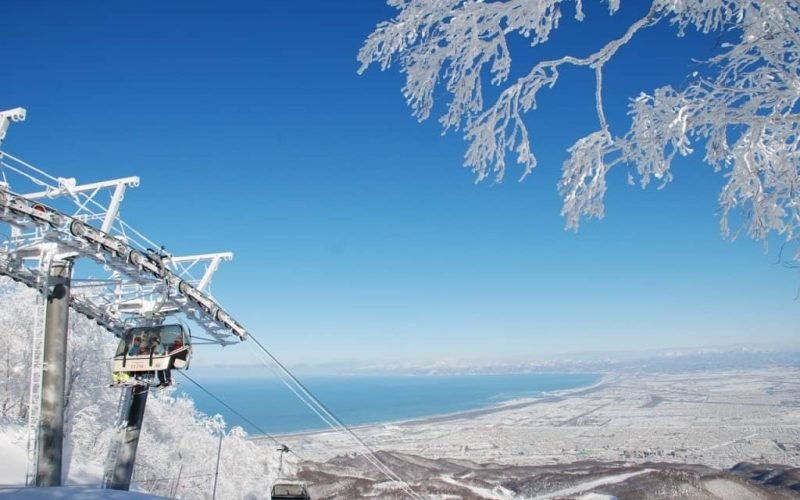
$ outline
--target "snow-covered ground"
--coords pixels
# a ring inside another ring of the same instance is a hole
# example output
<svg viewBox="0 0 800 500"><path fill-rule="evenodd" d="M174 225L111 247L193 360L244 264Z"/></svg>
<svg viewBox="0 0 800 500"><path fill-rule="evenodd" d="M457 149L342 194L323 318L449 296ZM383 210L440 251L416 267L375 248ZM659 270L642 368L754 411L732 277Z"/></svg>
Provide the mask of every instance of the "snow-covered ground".
<svg viewBox="0 0 800 500"><path fill-rule="evenodd" d="M359 428L355 431L374 448L397 451L432 458L444 457L523 465L566 463L588 459L642 463L650 461L702 464L717 468L728 468L742 461L799 466L800 460L800 368L643 375L610 375L604 384L590 391L470 416ZM350 438L340 433L326 432L282 437L283 441L305 458L321 461L339 455L361 451Z"/></svg>
<svg viewBox="0 0 800 500"><path fill-rule="evenodd" d="M27 466L27 435L23 427L17 426L2 426L0 430L0 457L2 457L2 467L0 467L0 493L14 486L24 487L26 478ZM95 487L101 484L103 469L102 464L86 463L70 459L68 444L65 448L66 462L62 468L62 480L64 485L72 487L84 486Z"/></svg>
<svg viewBox="0 0 800 500"><path fill-rule="evenodd" d="M21 427L4 426L0 428L0 457L2 457L2 467L0 467L0 483L3 487L16 486L20 486L25 484L27 459L25 435Z"/></svg>
<svg viewBox="0 0 800 500"><path fill-rule="evenodd" d="M796 468L800 462L800 368L772 369L649 374L609 374L600 386L542 399L537 402L516 402L496 409L407 422L356 428L355 432L374 449L385 463L417 491L432 498L532 499L569 498L588 500L691 498L701 500L758 500L795 498L800 476ZM280 437L304 459L316 461L301 464L300 478L308 482L311 494L324 498L402 498L402 491L386 487L387 481L360 456L361 449L342 433L323 432ZM753 463L723 471L740 462Z"/></svg>
<svg viewBox="0 0 800 500"><path fill-rule="evenodd" d="M107 499L116 500L151 500L159 497L141 493L84 487L61 487L57 488L18 488L0 489L0 496L6 496L24 500L66 499L71 498L75 500L103 500Z"/></svg>
<svg viewBox="0 0 800 500"><path fill-rule="evenodd" d="M595 480L589 481L548 493L547 494L535 497L530 500L548 500L553 498L557 498L573 496L593 489L600 486L619 483L623 482L633 477L651 472L650 468L638 471L614 475Z"/></svg>

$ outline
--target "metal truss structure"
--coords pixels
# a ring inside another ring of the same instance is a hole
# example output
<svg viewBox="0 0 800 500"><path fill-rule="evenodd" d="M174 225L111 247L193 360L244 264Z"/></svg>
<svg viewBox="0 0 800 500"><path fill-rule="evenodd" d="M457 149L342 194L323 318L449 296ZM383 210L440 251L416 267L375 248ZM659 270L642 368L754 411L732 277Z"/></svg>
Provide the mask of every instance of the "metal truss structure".
<svg viewBox="0 0 800 500"><path fill-rule="evenodd" d="M0 150L0 273L39 290L45 289L50 263L55 259L75 259L83 264L76 267L69 306L118 336L128 327L161 321L169 315L188 320L202 329L195 338L203 342L225 345L246 339L247 331L235 318L222 309L209 291L211 280L220 263L234 258L230 252L182 256L174 256L123 221L118 212L127 190L140 184L137 176L80 185L74 178L54 177L26 162ZM4 138L10 122L25 120L25 109L0 112L0 144Z"/></svg>

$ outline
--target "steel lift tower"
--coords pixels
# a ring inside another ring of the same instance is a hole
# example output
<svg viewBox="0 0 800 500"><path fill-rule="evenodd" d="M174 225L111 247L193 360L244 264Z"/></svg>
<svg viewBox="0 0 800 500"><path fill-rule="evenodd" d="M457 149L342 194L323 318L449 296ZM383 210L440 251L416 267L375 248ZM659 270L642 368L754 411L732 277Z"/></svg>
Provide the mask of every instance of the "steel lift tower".
<svg viewBox="0 0 800 500"><path fill-rule="evenodd" d="M231 252L201 254L181 257L171 255L121 219L119 212L126 190L140 184L137 176L80 185L74 178L55 177L0 149L0 225L9 225L8 239L0 242L0 273L37 290L42 294L44 307L33 333L32 375L29 408L28 484L36 486L60 486L63 442L64 388L69 310L83 314L119 338L128 327L161 324L168 316L194 323L201 333L195 342L226 346L247 338L247 330L220 306L209 292L211 280L220 263L234 258ZM116 441L110 446L104 479L104 487L129 489L148 391L139 386L123 389L118 412ZM0 147L11 123L23 121L27 115L23 107L0 112Z"/></svg>

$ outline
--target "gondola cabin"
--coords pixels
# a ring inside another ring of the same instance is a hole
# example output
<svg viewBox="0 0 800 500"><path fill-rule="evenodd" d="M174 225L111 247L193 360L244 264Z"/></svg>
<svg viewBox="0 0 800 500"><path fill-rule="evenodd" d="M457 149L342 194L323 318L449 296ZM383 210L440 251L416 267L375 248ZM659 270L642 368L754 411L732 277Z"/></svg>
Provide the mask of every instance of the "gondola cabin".
<svg viewBox="0 0 800 500"><path fill-rule="evenodd" d="M188 366L191 356L191 338L187 330L181 324L171 324L155 326L128 328L120 341L113 362L113 372L118 373L131 373L160 371L174 369L183 369Z"/></svg>
<svg viewBox="0 0 800 500"><path fill-rule="evenodd" d="M271 500L312 500L305 486L302 482L282 480L279 480L273 484L271 492Z"/></svg>

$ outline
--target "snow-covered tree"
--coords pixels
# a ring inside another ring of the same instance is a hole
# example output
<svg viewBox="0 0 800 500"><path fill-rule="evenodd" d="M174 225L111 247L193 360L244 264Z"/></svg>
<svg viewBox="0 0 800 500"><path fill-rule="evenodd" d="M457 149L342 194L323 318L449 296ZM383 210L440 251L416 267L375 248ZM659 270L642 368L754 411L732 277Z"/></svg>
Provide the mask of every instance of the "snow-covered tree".
<svg viewBox="0 0 800 500"><path fill-rule="evenodd" d="M380 23L359 51L360 72L376 62L383 70L396 63L407 78L403 91L413 113L420 121L428 118L439 95L449 96L440 121L445 130L462 129L469 144L464 161L480 181L493 174L496 181L503 180L508 152L515 154L524 178L536 165L525 115L536 107L539 91L557 84L562 66L582 66L594 71L597 130L576 140L568 150L559 187L568 228L577 228L582 217L603 217L607 175L612 166L627 166L629 183L645 187L654 179L664 184L670 182L673 158L687 155L698 147L705 147L704 161L717 171L724 172L727 180L719 197L722 233L733 238L742 230L757 240L766 240L772 232L792 241L800 226L800 4L792 0L649 0L647 13L629 25L623 35L587 55L567 55L553 60L524 61L529 72L510 82L509 38L518 34L535 45L546 43L566 12L585 22L583 0L388 0L399 11L393 19ZM717 54L688 76L680 89L668 85L643 92L629 101L630 129L615 136L604 114L603 77L607 62L640 31L660 23L673 25L677 37L692 28L704 34L723 34L727 42L719 44ZM485 82L501 87L495 101L484 103ZM612 16L620 9L620 0L604 1Z"/></svg>
<svg viewBox="0 0 800 500"><path fill-rule="evenodd" d="M28 407L31 354L31 333L33 329L36 292L17 285L9 279L0 279L0 296L2 303L0 310L0 366L0 418L14 420L27 418Z"/></svg>
<svg viewBox="0 0 800 500"><path fill-rule="evenodd" d="M134 488L159 495L210 499L220 434L223 438L217 494L221 498L260 498L279 473L274 446L258 446L238 427L229 429L220 415L208 416L197 410L192 400L170 389L149 394L133 479ZM90 464L102 469L114 432L114 422L121 389L111 388L111 360L118 340L86 317L71 311L68 339L65 398L65 426L66 474L75 463ZM0 425L16 425L19 435L28 415L32 333L34 326L34 314L43 313L37 306L37 292L0 276L0 374Z"/></svg>

